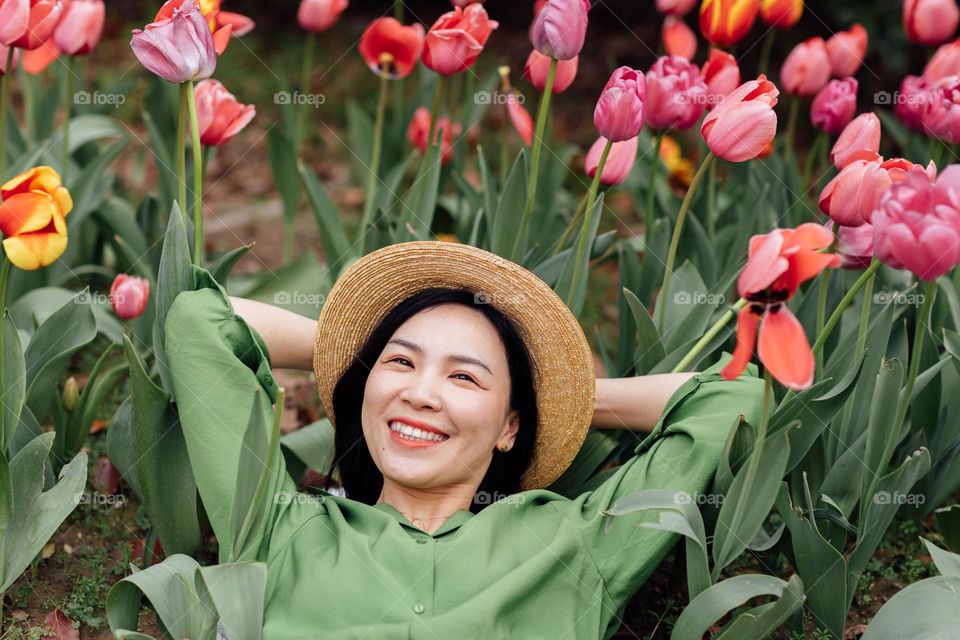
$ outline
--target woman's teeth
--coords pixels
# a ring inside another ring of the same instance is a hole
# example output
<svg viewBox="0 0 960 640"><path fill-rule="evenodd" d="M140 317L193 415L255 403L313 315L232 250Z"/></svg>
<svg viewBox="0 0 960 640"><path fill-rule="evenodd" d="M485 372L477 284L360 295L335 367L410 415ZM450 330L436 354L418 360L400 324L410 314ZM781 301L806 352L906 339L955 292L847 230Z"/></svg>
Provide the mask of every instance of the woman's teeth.
<svg viewBox="0 0 960 640"><path fill-rule="evenodd" d="M414 440L421 440L441 442L449 438L449 436L437 434L432 432L425 431L402 423L395 422L391 422L387 424L390 430L395 432L407 439Z"/></svg>

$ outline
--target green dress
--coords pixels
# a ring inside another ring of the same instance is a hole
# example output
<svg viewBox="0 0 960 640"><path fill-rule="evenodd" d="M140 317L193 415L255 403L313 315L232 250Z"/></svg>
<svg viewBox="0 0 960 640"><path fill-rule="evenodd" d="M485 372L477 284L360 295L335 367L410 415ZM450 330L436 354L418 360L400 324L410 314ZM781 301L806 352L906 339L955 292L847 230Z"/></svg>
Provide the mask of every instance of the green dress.
<svg viewBox="0 0 960 640"><path fill-rule="evenodd" d="M547 490L528 490L492 504L475 515L464 509L455 513L432 535L419 530L388 504L369 505L335 495L299 495L280 455L280 469L272 484L275 495L257 559L268 563L263 636L267 640L302 638L447 640L451 638L575 639L608 638L620 627L625 605L679 539L675 533L637 526L656 514L639 512L613 518L611 530L605 531L602 510L621 497L646 489L669 488L694 494L708 491L726 438L738 413L757 425L761 410L763 387L754 364L737 380L725 381L718 375L722 362L686 381L672 396L658 425L635 449L635 455L595 489L571 500ZM225 291L202 270L198 289L179 293L170 309L165 324L166 352L188 452L201 498L223 551L229 543L229 525L242 442L258 385L273 401L277 388L266 347L259 335L234 312Z"/></svg>

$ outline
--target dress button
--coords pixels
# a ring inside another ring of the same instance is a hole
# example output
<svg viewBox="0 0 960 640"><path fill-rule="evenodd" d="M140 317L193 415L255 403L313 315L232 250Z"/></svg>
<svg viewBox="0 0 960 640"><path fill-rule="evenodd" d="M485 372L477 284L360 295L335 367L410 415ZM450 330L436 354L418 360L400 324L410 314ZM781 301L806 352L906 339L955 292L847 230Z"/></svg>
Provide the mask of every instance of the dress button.
<svg viewBox="0 0 960 640"><path fill-rule="evenodd" d="M425 538L417 538L416 541L419 544L425 544L427 543L427 539Z"/></svg>
<svg viewBox="0 0 960 640"><path fill-rule="evenodd" d="M415 613L420 614L424 612L425 608L423 604L419 602L414 605L413 610Z"/></svg>

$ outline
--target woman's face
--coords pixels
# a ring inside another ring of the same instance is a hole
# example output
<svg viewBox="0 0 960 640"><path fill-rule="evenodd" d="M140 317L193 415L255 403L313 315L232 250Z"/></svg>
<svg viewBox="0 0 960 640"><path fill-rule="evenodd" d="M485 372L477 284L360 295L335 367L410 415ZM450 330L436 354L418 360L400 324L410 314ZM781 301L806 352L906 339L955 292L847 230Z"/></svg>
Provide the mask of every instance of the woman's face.
<svg viewBox="0 0 960 640"><path fill-rule="evenodd" d="M363 432L373 460L385 479L410 488L427 489L461 486L479 486L499 442L513 445L519 422L516 412L509 409L510 381L505 349L496 330L482 313L459 304L444 304L416 313L397 329L374 364L365 384L361 417ZM419 424L422 429L408 435L390 429L391 424L408 431Z"/></svg>

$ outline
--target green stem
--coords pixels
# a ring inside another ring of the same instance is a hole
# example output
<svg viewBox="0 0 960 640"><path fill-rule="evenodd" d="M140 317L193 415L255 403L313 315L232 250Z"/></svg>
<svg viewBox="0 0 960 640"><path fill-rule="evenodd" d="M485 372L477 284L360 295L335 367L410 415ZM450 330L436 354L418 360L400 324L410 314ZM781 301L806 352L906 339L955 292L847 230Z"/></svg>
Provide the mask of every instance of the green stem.
<svg viewBox="0 0 960 640"><path fill-rule="evenodd" d="M584 216L583 226L579 240L573 271L573 275L569 299L572 301L576 299L581 279L581 275L584 268L584 256L589 259L585 246L589 232L589 226L593 220L590 214ZM613 143L608 140L604 147L593 179L588 192L587 206L592 210L598 189L602 172Z"/></svg>
<svg viewBox="0 0 960 640"><path fill-rule="evenodd" d="M64 81L65 87L63 99L64 115L62 142L61 181L66 186L68 179L70 158L69 145L69 129L73 97L73 84L75 73L75 58L72 56L67 56L67 60L66 71Z"/></svg>
<svg viewBox="0 0 960 640"><path fill-rule="evenodd" d="M531 156L531 162L526 201L519 228L509 259L516 259L526 237L530 223L534 206L539 172L539 164L547 116L549 109L558 62L556 58L551 58L549 71L538 109L536 127ZM593 202L588 202L587 207L591 206ZM599 167L596 175L599 176Z"/></svg>
<svg viewBox="0 0 960 640"><path fill-rule="evenodd" d="M707 221L707 228L708 236L711 240L715 240L716 222L716 203L717 181L717 163L712 163L709 168L708 179L708 196L706 217Z"/></svg>
<svg viewBox="0 0 960 640"><path fill-rule="evenodd" d="M377 200L377 195L379 180L379 167L381 158L383 129L388 92L388 86L389 80L387 74L382 74L380 84L380 90L374 130L367 190L364 202L364 209L359 230L361 237L369 223L374 211Z"/></svg>
<svg viewBox="0 0 960 640"><path fill-rule="evenodd" d="M666 301L669 294L669 287L679 242L685 219L693 200L694 195L708 168L715 157L711 152L705 157L693 179L684 197L675 224L668 252L663 282L656 302L658 319L657 325L662 334L665 315Z"/></svg>
<svg viewBox="0 0 960 640"><path fill-rule="evenodd" d="M202 191L203 175L202 152L194 87L193 81L188 81L188 101L192 138L194 173L194 204L193 208L194 226L194 264L202 268L204 260L203 231L203 214Z"/></svg>
<svg viewBox="0 0 960 640"><path fill-rule="evenodd" d="M183 217L184 225L188 222L187 215L186 192L186 145L185 140L186 125L188 118L188 89L186 83L181 83L179 96L177 142L178 156L178 183L179 187L178 202Z"/></svg>
<svg viewBox="0 0 960 640"><path fill-rule="evenodd" d="M0 250L0 362L3 362L4 346L5 322L7 313L6 298L7 283L9 278L11 263L4 250ZM7 425L0 425L0 455L5 455L6 449L8 444L6 429ZM4 373L2 365L0 368L0 396L5 388Z"/></svg>
<svg viewBox="0 0 960 640"><path fill-rule="evenodd" d="M735 304L725 312L717 322L712 326L675 367L670 371L673 373L684 371L696 357L722 329L748 302L745 298L739 298Z"/></svg>
<svg viewBox="0 0 960 640"><path fill-rule="evenodd" d="M313 32L309 32L304 47L304 51L303 62L301 70L300 91L303 95L301 99L302 103L297 115L296 151L299 158L306 135L306 118L307 112L311 107L311 101L307 99L307 95L310 91L311 78L316 40L316 34Z"/></svg>
<svg viewBox="0 0 960 640"><path fill-rule="evenodd" d="M655 135L652 145L653 154L651 158L651 166L648 181L645 233L648 237L653 225L655 217L655 210L654 212L655 200L654 196L655 188L655 183L660 163L660 150L662 143L664 132L658 131Z"/></svg>
<svg viewBox="0 0 960 640"><path fill-rule="evenodd" d="M825 322L826 306L829 289L830 269L826 269L822 274L819 285L818 298L818 303L816 317L816 334L819 336L823 330ZM822 349L815 353L815 371L819 373L823 372L823 354Z"/></svg>
<svg viewBox="0 0 960 640"><path fill-rule="evenodd" d="M418 181L426 172L428 160L433 143L440 109L442 104L442 97L445 84L445 76L439 76L436 85L431 110L430 123L426 142L426 146L417 174ZM440 143L440 150L442 154L442 140Z"/></svg>
<svg viewBox="0 0 960 640"><path fill-rule="evenodd" d="M798 116L800 99L796 96L791 96L788 115L788 125L786 138L785 142L790 153L792 154L794 149L794 139Z"/></svg>
<svg viewBox="0 0 960 640"><path fill-rule="evenodd" d="M584 194L580 201L570 222L563 233L554 250L554 255L560 253L563 249L570 235L576 227L586 206L588 194Z"/></svg>
<svg viewBox="0 0 960 640"><path fill-rule="evenodd" d="M918 374L925 337L926 329L929 323L932 306L937 289L936 280L925 283L923 300L917 316L910 358L910 362L906 386L903 392L894 426L897 430L901 429L907 413L911 404L912 391Z"/></svg>
<svg viewBox="0 0 960 640"><path fill-rule="evenodd" d="M6 155L5 136L7 128L7 115L10 98L10 78L12 74L14 47L10 47L7 54L5 71L0 82L0 183L6 182Z"/></svg>
<svg viewBox="0 0 960 640"><path fill-rule="evenodd" d="M870 275L866 282L864 289L863 304L858 332L858 337L855 349L854 361L857 361L864 352L869 322L871 301L876 274L875 270Z"/></svg>
<svg viewBox="0 0 960 640"><path fill-rule="evenodd" d="M405 6L403 0L395 0L394 5L394 16L399 22L403 23L405 15Z"/></svg>
<svg viewBox="0 0 960 640"><path fill-rule="evenodd" d="M803 176L804 196L813 188L810 184L810 180L820 148L826 140L826 134L821 131L818 134L805 159Z"/></svg>

